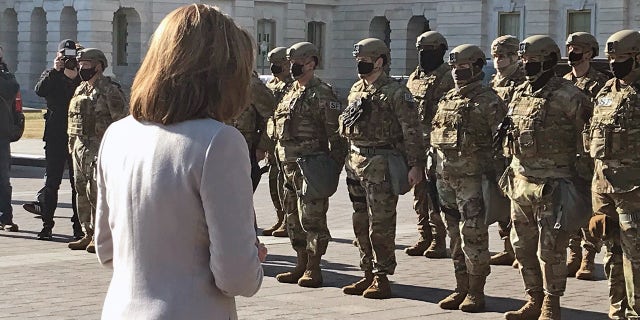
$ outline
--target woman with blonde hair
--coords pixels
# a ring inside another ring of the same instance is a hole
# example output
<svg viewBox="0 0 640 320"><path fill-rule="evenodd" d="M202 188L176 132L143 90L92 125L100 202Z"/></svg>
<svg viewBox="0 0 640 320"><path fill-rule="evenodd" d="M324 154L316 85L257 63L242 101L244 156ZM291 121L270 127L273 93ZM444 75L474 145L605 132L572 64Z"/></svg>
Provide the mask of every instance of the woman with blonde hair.
<svg viewBox="0 0 640 320"><path fill-rule="evenodd" d="M241 112L246 100L253 64L253 41L249 35L215 7L201 4L194 4L178 8L165 17L153 35L149 49L132 86L130 116L111 125L104 136L97 165L98 194L97 209L96 248L100 263L114 270L102 313L102 319L237 319L234 295L251 296L257 292L263 279L262 262L267 250L258 248L255 232L249 158L243 136L235 129L221 123Z"/></svg>

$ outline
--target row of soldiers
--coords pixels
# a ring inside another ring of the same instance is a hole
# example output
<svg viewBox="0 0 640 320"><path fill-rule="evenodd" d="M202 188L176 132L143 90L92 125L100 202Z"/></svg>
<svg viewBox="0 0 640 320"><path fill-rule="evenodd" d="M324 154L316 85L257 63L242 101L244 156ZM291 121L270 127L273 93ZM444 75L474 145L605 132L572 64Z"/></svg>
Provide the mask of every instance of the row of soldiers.
<svg viewBox="0 0 640 320"><path fill-rule="evenodd" d="M255 162L266 155L271 165L270 183L279 223L264 232L287 234L298 257L293 270L277 275L277 281L318 288L323 283L320 263L330 240L326 219L329 197L335 192L342 167L346 168L349 197L353 205L353 226L364 276L361 280L343 288L343 293L377 299L389 298L392 294L388 278L395 270L395 230L397 197L413 188L420 239L406 254L438 257L445 256L445 228L449 238L456 282L455 291L439 303L441 308L475 312L485 309L484 288L491 261L488 246L488 224L498 220L506 250L493 258L495 263L515 262L522 275L528 300L520 309L505 313L505 319L560 319L560 296L564 295L567 274L591 279L595 254L604 240L606 274L609 280L611 305L609 316L613 319L638 317L636 286L639 262L637 222L640 217L640 157L640 111L640 32L625 29L609 37L605 51L614 77L610 80L589 65L600 49L595 37L587 33L572 33L566 43L571 71L561 79L553 72L561 56L559 47L549 36L534 35L521 42L513 36L501 36L493 42L491 50L497 72L488 88L482 83L486 57L480 48L469 43L452 49L445 65L446 39L434 30L417 37L419 63L405 87L387 74L391 60L389 48L380 39L368 38L355 44L353 54L359 79L350 90L347 107L343 109L331 87L313 74L319 63L319 51L308 41L272 50L268 56L274 78L267 84L274 96L259 93L267 91L256 78L250 90L255 100L244 116L254 127L234 123L246 135ZM509 199L506 210L500 210L499 201L486 196L493 187ZM581 239L587 253L582 260ZM567 261L567 246L572 253Z"/></svg>

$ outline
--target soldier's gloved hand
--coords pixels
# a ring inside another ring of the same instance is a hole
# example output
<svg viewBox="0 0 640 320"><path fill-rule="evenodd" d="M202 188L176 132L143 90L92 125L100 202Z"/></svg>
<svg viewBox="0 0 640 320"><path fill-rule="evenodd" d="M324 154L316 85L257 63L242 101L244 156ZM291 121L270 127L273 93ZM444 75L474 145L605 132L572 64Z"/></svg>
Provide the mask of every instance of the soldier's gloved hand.
<svg viewBox="0 0 640 320"><path fill-rule="evenodd" d="M619 231L619 227L618 223L608 216L603 214L599 214L591 217L588 227L590 235L597 239L606 240L615 233Z"/></svg>

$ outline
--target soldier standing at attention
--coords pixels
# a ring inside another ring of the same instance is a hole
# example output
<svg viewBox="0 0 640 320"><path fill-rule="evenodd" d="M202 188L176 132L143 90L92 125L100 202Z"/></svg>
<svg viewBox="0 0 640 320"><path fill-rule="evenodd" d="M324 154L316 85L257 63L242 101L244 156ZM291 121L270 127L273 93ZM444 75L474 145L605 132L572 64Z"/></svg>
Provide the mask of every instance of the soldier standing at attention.
<svg viewBox="0 0 640 320"><path fill-rule="evenodd" d="M518 63L518 51L519 41L516 37L509 35L505 35L495 39L492 44L491 51L494 67L497 71L490 82L492 88L502 100L506 106L508 105L517 86L521 85L525 80L524 74ZM514 256L513 249L509 238L511 227L510 221L498 221L499 230L499 234L504 243L504 250L493 255L490 260L490 265L513 265L517 267Z"/></svg>
<svg viewBox="0 0 640 320"><path fill-rule="evenodd" d="M534 35L520 42L519 52L527 81L516 90L509 106L510 125L506 146L507 154L512 160L500 182L503 191L511 200L511 241L529 299L519 310L507 312L504 317L508 320L519 319L533 319L548 320L561 318L560 299L566 289L566 260L570 229L575 222L576 215L571 210L577 211L575 202L568 206L569 194L577 194L576 185L572 183L577 177L576 167L578 148L582 141L581 133L591 114L591 105L587 97L568 81L555 76L554 69L561 55L558 45L548 36Z"/></svg>
<svg viewBox="0 0 640 320"><path fill-rule="evenodd" d="M94 48L87 48L78 52L77 58L80 77L82 81L70 102L68 123L69 147L73 162L75 185L77 189L77 201L79 220L84 229L85 235L82 239L67 244L71 250L85 250L95 254L95 247L93 238L97 190L95 179L93 175L101 140L108 126L113 122L125 117L128 113L128 105L119 84L102 74L108 65L107 60L103 52Z"/></svg>
<svg viewBox="0 0 640 320"><path fill-rule="evenodd" d="M428 31L417 37L416 46L419 56L419 64L408 79L407 86L416 101L420 119L423 128L424 146L429 147L429 134L432 119L435 113L438 102L454 85L449 66L444 61L444 55L448 47L446 39L439 33L435 31ZM409 256L419 256L423 255L429 258L446 258L446 231L437 202L437 194L435 176L433 172L433 165L424 173L431 175L431 179L424 179L414 187L414 209L418 217L418 225L419 240L412 246L404 250Z"/></svg>
<svg viewBox="0 0 640 320"><path fill-rule="evenodd" d="M269 188L272 201L276 210L277 218L277 222L270 228L263 230L263 235L267 236L271 235L277 237L287 237L285 213L282 206L284 178L276 157L275 146L267 153L267 157L269 164ZM280 102L282 98L291 87L293 80L290 74L289 63L286 57L287 47L276 47L268 53L268 60L271 64L271 70L273 77L266 85L272 92L275 98L276 105ZM267 123L267 134L275 145L276 140L274 119L272 116Z"/></svg>
<svg viewBox="0 0 640 320"><path fill-rule="evenodd" d="M590 63L593 58L598 55L599 49L598 43L594 36L585 32L577 32L569 35L566 41L566 45L568 57L568 61L573 69L563 77L570 81L592 100L592 101L608 79L606 75L596 70ZM595 254L599 252L602 244L595 239L590 238L587 228L582 228L581 230L570 236L567 266L568 276L583 280L593 280L593 275ZM580 157L577 168L580 175L585 181L584 182L588 185L593 176L593 160L589 157ZM582 247L586 252L585 256L582 253Z"/></svg>
<svg viewBox="0 0 640 320"><path fill-rule="evenodd" d="M594 216L591 220L589 226L592 233L598 228L600 234L608 243L607 248L611 245L611 252L605 255L605 272L609 280L610 292L610 308L609 315L611 319L637 319L640 315L640 132L640 33L634 30L623 30L613 34L607 41L605 50L614 78L608 81L596 96L594 111L589 130L589 154L595 161L595 170L592 186ZM621 262L619 248L620 244L624 263L624 282L619 277ZM622 298L626 282L626 300Z"/></svg>
<svg viewBox="0 0 640 320"><path fill-rule="evenodd" d="M258 162L265 158L265 153L272 148L272 144L266 133L266 127L267 121L273 114L275 107L275 100L270 90L262 82L255 71L252 75L249 87L250 105L237 117L228 123L240 131L246 140L249 151L251 167L251 173L253 188L255 192L262 174Z"/></svg>
<svg viewBox="0 0 640 320"><path fill-rule="evenodd" d="M353 226L360 253L360 266L364 273L364 279L343 288L345 294L362 295L366 298L381 299L391 298L392 293L387 275L393 275L397 264L394 256L398 194L406 192L423 178L425 156L422 141L422 130L418 121L418 114L413 96L407 89L387 75L384 70L390 63L390 51L384 42L375 38L367 38L355 44L353 54L357 62L357 71L360 79L352 86L348 99L349 105L340 117L340 132L350 142L350 151L346 159L347 186L354 210L353 217ZM395 189L393 185L396 178L407 181L406 190ZM398 176L394 176L394 171L399 166L403 167Z"/></svg>
<svg viewBox="0 0 640 320"><path fill-rule="evenodd" d="M451 239L451 253L457 285L453 293L438 303L441 308L450 310L459 309L465 312L478 312L485 309L484 290L486 278L490 273L488 238L488 227L485 223L485 206L483 198L482 185L483 175L487 175L491 179L495 179L497 173L494 168L494 161L504 161L500 159L495 159L492 144L493 133L506 113L506 107L493 90L481 84L484 74L481 70L486 63L485 55L479 47L469 44L464 44L452 50L449 57L449 62L456 87L448 92L439 102L436 113L432 121L431 142L436 154L436 171L438 192L447 227L448 234Z"/></svg>
<svg viewBox="0 0 640 320"><path fill-rule="evenodd" d="M290 70L295 82L279 103L275 112L276 152L284 174L285 184L283 207L287 216L287 228L292 246L297 254L297 261L294 270L277 275L276 280L285 283L295 283L304 287L320 287L323 282L320 265L321 256L325 254L330 238L326 220L330 194L306 194L311 188L298 162L322 158L325 163L332 160L337 172L314 172L324 176L334 175L337 180L346 155L345 141L338 135L338 117L341 111L341 105L331 87L314 75L319 59L319 51L311 42L299 42L287 49L287 59L291 62ZM323 187L311 185L311 187Z"/></svg>

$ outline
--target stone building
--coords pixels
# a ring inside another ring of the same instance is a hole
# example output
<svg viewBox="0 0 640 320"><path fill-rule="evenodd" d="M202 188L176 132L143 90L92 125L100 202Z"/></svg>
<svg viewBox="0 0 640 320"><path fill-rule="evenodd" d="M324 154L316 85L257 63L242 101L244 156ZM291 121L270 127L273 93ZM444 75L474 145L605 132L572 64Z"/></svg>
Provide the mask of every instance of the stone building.
<svg viewBox="0 0 640 320"><path fill-rule="evenodd" d="M451 48L462 43L475 43L488 52L492 39L503 34L512 34L521 38L534 34L549 34L561 45L569 32L586 31L595 34L603 49L607 36L621 29L640 29L640 0L447 0L397 1L373 0L367 1L343 0L209 0L199 2L217 5L255 35L258 50L257 68L260 73L268 73L265 55L273 46L288 46L299 41L312 41L321 49L322 61L317 74L334 85L342 97L355 79L355 64L351 56L353 44L360 39L371 36L381 38L390 46L392 54L392 75L409 74L416 64L415 37L426 30L437 30L446 36ZM125 88L129 87L145 53L149 37L164 16L174 8L193 1L173 0L0 0L0 42L5 49L5 56L11 69L16 71L26 104L35 106L44 104L31 90L43 69L51 66L59 40L67 38L76 39L86 47L97 47L105 52L111 63L107 73L113 75Z"/></svg>

